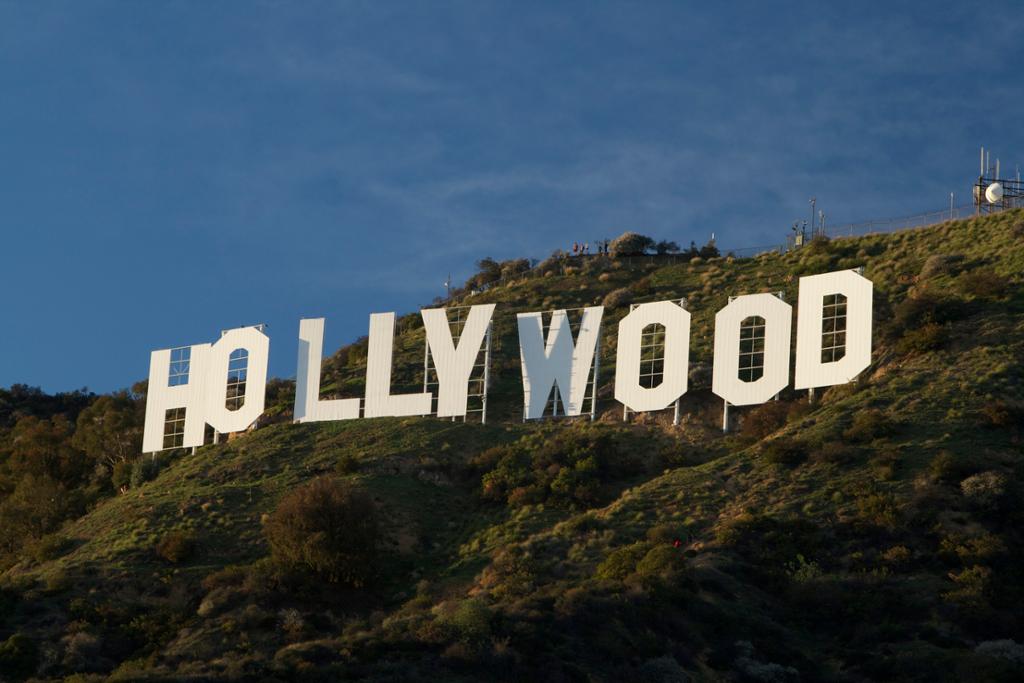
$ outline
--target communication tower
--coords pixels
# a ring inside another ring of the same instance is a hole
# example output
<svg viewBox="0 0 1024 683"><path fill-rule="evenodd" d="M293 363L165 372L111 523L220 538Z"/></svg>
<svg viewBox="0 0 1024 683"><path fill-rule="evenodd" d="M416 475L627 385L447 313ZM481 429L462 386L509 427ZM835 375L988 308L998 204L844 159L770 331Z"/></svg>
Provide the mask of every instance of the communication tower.
<svg viewBox="0 0 1024 683"><path fill-rule="evenodd" d="M996 159L994 164L991 163L991 152L982 147L980 155L979 176L974 186L973 193L975 209L977 214L986 213L992 213L1011 208L1024 207L1024 184L1021 180L1019 165L1014 177L1002 178L1000 160Z"/></svg>

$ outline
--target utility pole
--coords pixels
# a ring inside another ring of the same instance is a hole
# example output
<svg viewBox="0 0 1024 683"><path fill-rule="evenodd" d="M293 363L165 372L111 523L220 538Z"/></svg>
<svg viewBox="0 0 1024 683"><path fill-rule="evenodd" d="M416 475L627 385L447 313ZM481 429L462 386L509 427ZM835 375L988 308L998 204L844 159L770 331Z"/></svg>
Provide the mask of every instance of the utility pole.
<svg viewBox="0 0 1024 683"><path fill-rule="evenodd" d="M815 233L816 205L816 197L812 197L809 201L811 208L811 235L813 239Z"/></svg>
<svg viewBox="0 0 1024 683"><path fill-rule="evenodd" d="M450 300L450 294L452 278L450 272L444 284L446 288L446 301Z"/></svg>

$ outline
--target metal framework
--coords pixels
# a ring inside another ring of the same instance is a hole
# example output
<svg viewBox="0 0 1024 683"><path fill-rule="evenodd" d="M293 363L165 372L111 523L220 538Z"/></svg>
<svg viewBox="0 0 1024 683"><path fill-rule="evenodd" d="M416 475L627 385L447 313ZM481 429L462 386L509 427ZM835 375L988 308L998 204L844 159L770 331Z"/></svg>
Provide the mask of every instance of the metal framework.
<svg viewBox="0 0 1024 683"><path fill-rule="evenodd" d="M847 298L842 294L825 295L823 300L822 323L822 342L821 359L822 363L835 362L843 358L846 352L847 306Z"/></svg>
<svg viewBox="0 0 1024 683"><path fill-rule="evenodd" d="M596 420L597 402L597 384L599 375L601 338L601 327L599 326L593 361L586 386L583 405L588 408L581 411L581 415L589 415L590 420ZM545 406L544 412L540 419L559 416L558 407L564 404L560 388L556 382L553 387ZM584 307L569 309L564 309L568 320L571 333L574 340L578 340L582 322ZM542 338L547 340L555 310L542 312ZM528 421L524 412L523 422Z"/></svg>
<svg viewBox="0 0 1024 683"><path fill-rule="evenodd" d="M466 415L461 418L465 423L471 414L479 414L481 423L486 423L487 413L487 396L489 387L493 321L488 324L484 341L470 375L467 385L468 389ZM428 342L424 339L424 372L423 391L432 394L431 413L435 415L437 411L439 382ZM448 307L446 311L453 344L457 347L468 317L471 306ZM452 422L456 421L458 417L451 417ZM451 313L455 315L453 320Z"/></svg>
<svg viewBox="0 0 1024 683"><path fill-rule="evenodd" d="M244 405L245 399L248 362L248 351L244 349L237 349L229 355L228 373L227 377L225 405L228 410L238 410Z"/></svg>
<svg viewBox="0 0 1024 683"><path fill-rule="evenodd" d="M167 409L165 412L165 416L163 442L163 449L182 447L184 439L186 407Z"/></svg>
<svg viewBox="0 0 1024 683"><path fill-rule="evenodd" d="M979 177L973 188L973 196L976 214L993 213L1012 208L1024 207L1024 184L1021 179L1020 171L1018 166L1015 178L1002 178L1000 162L997 157L995 164L991 164L991 151L982 147L980 157L980 168ZM986 195L986 190L994 183L999 183L1002 187L1002 198L996 202L990 202Z"/></svg>
<svg viewBox="0 0 1024 683"><path fill-rule="evenodd" d="M168 386L178 386L188 384L189 379L191 352L191 346L187 346L170 349L170 358L168 380Z"/></svg>
<svg viewBox="0 0 1024 683"><path fill-rule="evenodd" d="M745 382L754 382L764 375L765 337L766 320L760 316L750 316L741 321L740 328L738 378Z"/></svg>

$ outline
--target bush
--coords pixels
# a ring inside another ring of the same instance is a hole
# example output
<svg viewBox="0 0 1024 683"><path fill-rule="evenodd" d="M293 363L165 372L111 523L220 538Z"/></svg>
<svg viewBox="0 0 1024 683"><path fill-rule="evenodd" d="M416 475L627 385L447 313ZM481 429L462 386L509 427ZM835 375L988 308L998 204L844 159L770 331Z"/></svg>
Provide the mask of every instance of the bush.
<svg viewBox="0 0 1024 683"><path fill-rule="evenodd" d="M747 413L743 418L741 429L742 435L753 440L759 440L775 432L786 423L790 408L790 404L780 401L768 401Z"/></svg>
<svg viewBox="0 0 1024 683"><path fill-rule="evenodd" d="M597 567L596 574L599 579L622 580L634 572L638 564L647 554L650 548L648 544L639 542L619 548L610 553L601 564Z"/></svg>
<svg viewBox="0 0 1024 683"><path fill-rule="evenodd" d="M943 275L952 275L958 264L962 262L964 257L960 255L950 255L934 254L926 260L920 272L921 279L927 279Z"/></svg>
<svg viewBox="0 0 1024 683"><path fill-rule="evenodd" d="M1007 277L998 274L990 269L977 269L959 275L956 282L958 290L963 294L980 298L997 299L1005 296L1009 287L1009 281Z"/></svg>
<svg viewBox="0 0 1024 683"><path fill-rule="evenodd" d="M794 466L804 462L807 456L805 445L801 442L786 438L779 438L768 442L762 447L761 456L767 463L788 466Z"/></svg>
<svg viewBox="0 0 1024 683"><path fill-rule="evenodd" d="M935 323L927 323L919 328L907 331L897 344L897 351L904 355L917 355L944 348L948 340L948 332L945 326Z"/></svg>
<svg viewBox="0 0 1024 683"><path fill-rule="evenodd" d="M329 582L361 587L369 583L375 573L379 532L375 506L368 495L330 477L321 477L287 494L270 517L264 529L274 561L281 567L291 570L306 570Z"/></svg>
<svg viewBox="0 0 1024 683"><path fill-rule="evenodd" d="M979 470L979 465L973 458L966 456L955 456L948 451L941 451L930 461L929 468L932 475L941 482L951 484L957 483Z"/></svg>
<svg viewBox="0 0 1024 683"><path fill-rule="evenodd" d="M982 608L988 606L988 598L991 592L992 570L986 566L976 565L958 572L949 573L949 577L954 582L955 586L952 590L943 593L942 597L947 601L966 608Z"/></svg>
<svg viewBox="0 0 1024 683"><path fill-rule="evenodd" d="M893 529L899 524L899 513L896 507L895 501L892 496L881 494L872 494L860 497L856 501L859 518L864 522L871 525L888 529Z"/></svg>
<svg viewBox="0 0 1024 683"><path fill-rule="evenodd" d="M58 534L50 534L43 537L37 542L30 545L28 549L30 555L35 561L40 563L58 558L67 552L71 545L70 541L66 538Z"/></svg>
<svg viewBox="0 0 1024 683"><path fill-rule="evenodd" d="M121 461L114 464L111 478L111 482L115 490L119 491L130 486L132 471L133 467L133 463L129 461Z"/></svg>
<svg viewBox="0 0 1024 683"><path fill-rule="evenodd" d="M344 453L339 459L335 467L335 471L337 474L342 476L352 474L358 471L360 467L360 463L358 457L351 453Z"/></svg>
<svg viewBox="0 0 1024 683"><path fill-rule="evenodd" d="M9 677L16 680L26 678L32 675L38 665L39 653L38 648L30 638L21 633L16 633L0 644L0 671L4 677Z"/></svg>
<svg viewBox="0 0 1024 683"><path fill-rule="evenodd" d="M159 465L156 459L152 457L141 457L133 463L130 476L130 487L134 489L139 487L146 482L150 481L155 478L159 470Z"/></svg>
<svg viewBox="0 0 1024 683"><path fill-rule="evenodd" d="M609 308L623 307L629 305L633 299L633 292L628 288L621 288L612 291L605 296L602 302L602 306Z"/></svg>
<svg viewBox="0 0 1024 683"><path fill-rule="evenodd" d="M655 246L654 239L634 232L626 232L616 238L610 243L609 248L611 255L617 258L623 256L643 255L645 252Z"/></svg>
<svg viewBox="0 0 1024 683"><path fill-rule="evenodd" d="M1008 488L1008 481L1005 474L995 471L986 471L965 478L960 484L963 495L974 504L985 509L995 509L1005 496Z"/></svg>
<svg viewBox="0 0 1024 683"><path fill-rule="evenodd" d="M164 534L155 547L156 554L163 559L173 564L177 564L191 558L196 548L195 539L190 533L181 531L173 531Z"/></svg>
<svg viewBox="0 0 1024 683"><path fill-rule="evenodd" d="M875 408L856 413L851 426L843 432L844 438L850 441L865 443L870 442L891 432L892 427L889 421L883 413Z"/></svg>
<svg viewBox="0 0 1024 683"><path fill-rule="evenodd" d="M481 479L481 494L484 499L504 502L511 506L542 503L573 509L586 509L607 500L611 491L610 483L641 472L646 464L635 452L623 452L608 429L598 426L588 426L578 429L546 429L523 437L514 443L489 449L473 460L474 464L486 470Z"/></svg>
<svg viewBox="0 0 1024 683"><path fill-rule="evenodd" d="M924 289L905 299L893 308L893 329L898 333L904 332L919 328L930 323L942 324L955 320L963 314L963 307L960 301L946 295L937 293L929 289Z"/></svg>
<svg viewBox="0 0 1024 683"><path fill-rule="evenodd" d="M683 569L684 565L683 555L680 550L668 545L658 545L647 552L641 560L635 564L635 572L644 578L655 577L666 578Z"/></svg>
<svg viewBox="0 0 1024 683"><path fill-rule="evenodd" d="M986 404L981 410L982 414L987 422L990 426L999 428L1014 427L1024 424L1024 404L1018 401L995 400Z"/></svg>

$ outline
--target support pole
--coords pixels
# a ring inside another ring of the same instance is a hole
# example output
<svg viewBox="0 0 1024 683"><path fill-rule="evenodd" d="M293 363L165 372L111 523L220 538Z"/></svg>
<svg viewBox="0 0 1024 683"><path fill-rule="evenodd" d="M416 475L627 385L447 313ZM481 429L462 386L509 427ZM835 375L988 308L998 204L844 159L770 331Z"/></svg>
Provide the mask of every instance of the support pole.
<svg viewBox="0 0 1024 683"><path fill-rule="evenodd" d="M494 323L489 323L487 329L485 345L484 373L483 382L482 411L482 424L486 424L487 412L487 399L489 388L489 371L491 348L492 328Z"/></svg>
<svg viewBox="0 0 1024 683"><path fill-rule="evenodd" d="M590 416L591 422L596 419L596 411L600 361L601 339L601 326L599 325L597 340L595 347L595 352L593 368L593 379L591 399L591 407Z"/></svg>
<svg viewBox="0 0 1024 683"><path fill-rule="evenodd" d="M674 409L673 425L678 426L680 422L681 405L680 404L681 399L677 398L675 402Z"/></svg>
<svg viewBox="0 0 1024 683"><path fill-rule="evenodd" d="M730 429L729 418L729 405L728 401L723 401L723 416L722 429L723 433L728 433Z"/></svg>
<svg viewBox="0 0 1024 683"><path fill-rule="evenodd" d="M815 400L815 389L816 388L812 387L808 389L808 400L809 404L813 405Z"/></svg>

